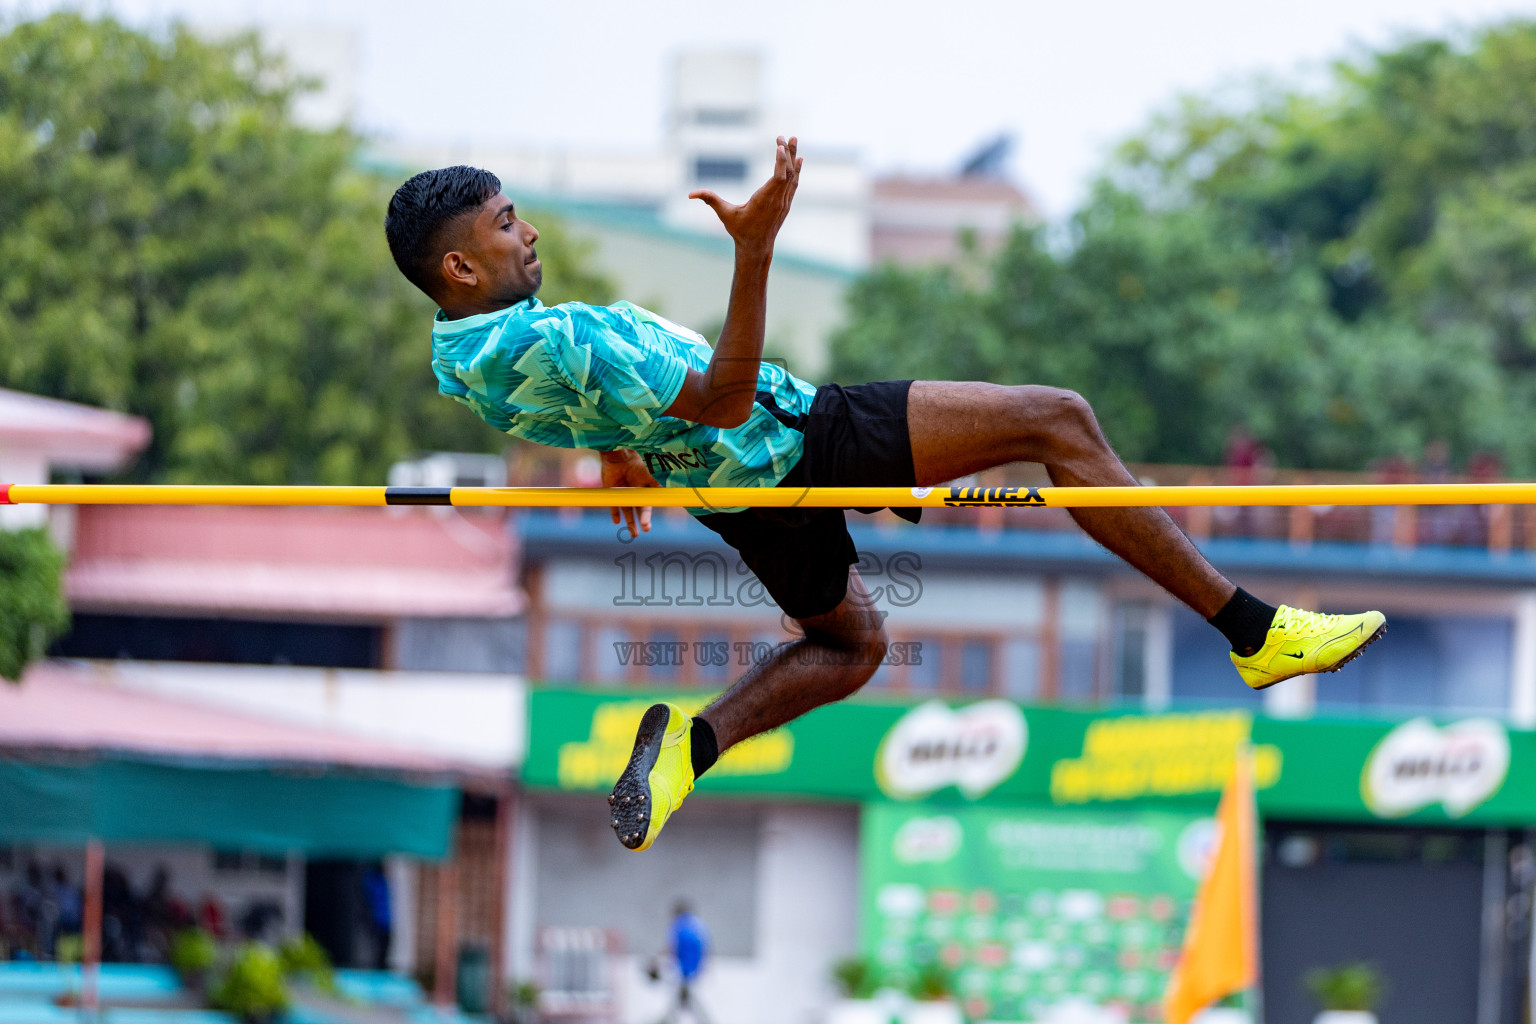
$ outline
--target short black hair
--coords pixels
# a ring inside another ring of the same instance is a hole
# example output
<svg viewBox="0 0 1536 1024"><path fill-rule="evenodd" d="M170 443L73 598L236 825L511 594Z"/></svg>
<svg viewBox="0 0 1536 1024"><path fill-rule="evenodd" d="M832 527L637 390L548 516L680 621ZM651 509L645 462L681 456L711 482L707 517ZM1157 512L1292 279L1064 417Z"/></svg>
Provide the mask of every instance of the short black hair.
<svg viewBox="0 0 1536 1024"><path fill-rule="evenodd" d="M388 206L384 226L391 253L399 269L410 282L433 298L439 279L439 265L444 252L444 229L455 219L478 208L501 191L500 178L488 171L463 164L420 173L410 178L396 190Z"/></svg>

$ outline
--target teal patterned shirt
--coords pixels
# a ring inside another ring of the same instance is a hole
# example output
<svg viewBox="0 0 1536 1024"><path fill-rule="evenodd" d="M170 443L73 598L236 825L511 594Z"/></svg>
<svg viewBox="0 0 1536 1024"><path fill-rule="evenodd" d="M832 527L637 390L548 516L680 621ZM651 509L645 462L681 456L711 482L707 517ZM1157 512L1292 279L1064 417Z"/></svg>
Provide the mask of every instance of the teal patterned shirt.
<svg viewBox="0 0 1536 1024"><path fill-rule="evenodd" d="M500 311L453 320L437 317L432 329L433 367L441 392L465 403L495 429L544 445L602 451L629 449L641 453L650 471L663 486L776 486L800 459L804 434L795 426L809 410L816 389L770 361L760 363L756 401L746 422L734 428L718 428L663 415L681 391L688 368L704 372L714 351L702 336L626 301L602 308L575 302L546 307L535 297Z"/></svg>

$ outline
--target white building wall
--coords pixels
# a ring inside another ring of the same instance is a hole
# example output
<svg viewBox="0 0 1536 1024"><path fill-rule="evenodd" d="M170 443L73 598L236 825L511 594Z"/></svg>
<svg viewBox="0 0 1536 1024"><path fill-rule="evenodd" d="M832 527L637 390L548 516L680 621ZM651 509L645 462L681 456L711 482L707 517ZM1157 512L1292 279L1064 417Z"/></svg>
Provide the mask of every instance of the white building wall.
<svg viewBox="0 0 1536 1024"><path fill-rule="evenodd" d="M526 739L526 686L519 677L455 672L391 672L266 666L112 661L93 663L102 681L134 689L300 723L338 729L492 767L510 768L521 763Z"/></svg>
<svg viewBox="0 0 1536 1024"><path fill-rule="evenodd" d="M572 233L593 242L592 265L614 283L619 296L717 340L713 333L724 323L734 271L734 259L717 221L711 229L722 234L705 245L680 233L673 236L565 213ZM830 366L829 339L845 320L845 291L851 279L835 271L807 266L780 258L770 272L765 323L765 355L786 360L786 369L816 385L823 382ZM715 214L695 201L703 214L712 219ZM792 255L786 247L778 248L779 255Z"/></svg>
<svg viewBox="0 0 1536 1024"><path fill-rule="evenodd" d="M41 484L49 482L50 466L47 454L41 450L12 444L8 445L0 444L0 483ZM44 526L47 521L48 506L40 505L0 505L0 529L20 529Z"/></svg>
<svg viewBox="0 0 1536 1024"><path fill-rule="evenodd" d="M691 805L680 813L721 822L739 819L742 829L756 821L757 840L753 911L755 922L749 955L711 955L693 994L712 1019L737 1024L817 1024L834 994L830 979L831 964L856 950L858 903L858 808L850 805L710 801ZM594 876L571 863L540 863L539 821L599 812L592 800L549 801L525 797L518 815L513 843L507 975L517 980L538 976L535 949L539 904L552 902L549 887L594 885ZM647 914L618 965L623 1024L653 1024L665 1014L676 994L675 980L665 972L660 983L647 977L647 967L665 945L665 920ZM687 830L668 831L657 844L663 843L687 840ZM614 842L613 857L645 857L622 852ZM639 872L634 885L644 888L646 871ZM645 903L647 893L636 892L634 900ZM688 878L668 880L686 888Z"/></svg>
<svg viewBox="0 0 1536 1024"><path fill-rule="evenodd" d="M857 807L814 805L778 805L769 809L764 825L760 874L758 938L765 998L757 1004L760 1024L810 1024L817 1021L835 995L829 972L834 961L854 953L857 949L859 828Z"/></svg>
<svg viewBox="0 0 1536 1024"><path fill-rule="evenodd" d="M562 200L623 204L660 214L660 224L680 234L695 236L690 244L724 241L727 237L713 211L687 194L697 188L709 188L730 202L742 202L772 174L777 135L796 135L798 118L769 106L764 95L762 57L751 51L689 51L676 56L670 74L667 131L658 151L628 154L524 149L514 144L489 141L451 145L385 142L379 155L411 171L464 163L494 171L513 200L526 207L539 193ZM861 271L870 264L871 177L858 154L822 140L801 138L800 152L805 164L793 211L780 232L775 252L822 264L835 274ZM599 261L621 286L622 296L644 305L644 298L632 292L629 274L657 270L676 276L679 288L698 277L698 269L661 239L648 236L639 250L626 247L599 230L596 234ZM712 295L708 309L697 311L691 303L677 303L664 314L698 328L723 317L732 268L729 250L711 259L720 266L707 274ZM699 178L699 160L738 162L746 171L740 179ZM775 334L774 309L785 297L770 294L769 335ZM824 342L827 325L818 322L819 342ZM839 307L842 282L835 282ZM803 372L822 372L814 363ZM798 334L793 349L805 347ZM672 294L670 285L657 294Z"/></svg>

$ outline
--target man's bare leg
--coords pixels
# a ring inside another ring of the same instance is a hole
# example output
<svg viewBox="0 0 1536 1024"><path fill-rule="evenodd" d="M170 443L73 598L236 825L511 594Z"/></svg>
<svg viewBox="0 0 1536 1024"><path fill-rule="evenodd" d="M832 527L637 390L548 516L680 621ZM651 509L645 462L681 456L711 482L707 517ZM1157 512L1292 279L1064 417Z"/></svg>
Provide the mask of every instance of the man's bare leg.
<svg viewBox="0 0 1536 1024"><path fill-rule="evenodd" d="M1112 450L1087 402L1074 392L1042 386L1006 386L980 382L915 381L908 396L908 420L917 484L932 487L995 466L1022 461L1044 464L1053 483L1062 486L1133 486L1138 483ZM1205 618L1215 615L1235 593L1236 587L1212 567L1162 508L1071 509L1074 520L1093 538Z"/></svg>
<svg viewBox="0 0 1536 1024"><path fill-rule="evenodd" d="M622 845L632 850L647 850L676 807L693 788L693 781L725 750L747 738L771 730L822 705L844 698L862 686L875 672L888 647L881 620L856 570L849 568L846 594L836 609L822 615L796 620L802 638L777 647L699 715L690 717L671 704L656 703L642 715L631 757L609 797L611 825Z"/></svg>
<svg viewBox="0 0 1536 1024"><path fill-rule="evenodd" d="M774 729L822 705L842 699L859 689L874 673L887 652L887 638L883 628L883 614L876 611L856 569L850 568L847 594L837 608L825 614L797 621L801 638L775 648L767 659L753 666L744 676L699 714L712 726L720 752L751 736Z"/></svg>
<svg viewBox="0 0 1536 1024"><path fill-rule="evenodd" d="M1046 387L1011 387L980 383L917 381L909 393L908 418L917 483L930 486L1009 462L1041 462L1057 485L1089 486L1134 485L1138 482L1114 454L1086 402L1074 393ZM755 666L701 714L714 729L720 752L751 736L773 729L815 708L846 697L863 685L878 667L887 645L880 612L875 610L856 571L850 570L849 592L835 611L799 622L803 638L775 649L770 658ZM1161 508L1074 509L1071 514L1087 533L1206 618L1215 615L1237 588L1213 568Z"/></svg>

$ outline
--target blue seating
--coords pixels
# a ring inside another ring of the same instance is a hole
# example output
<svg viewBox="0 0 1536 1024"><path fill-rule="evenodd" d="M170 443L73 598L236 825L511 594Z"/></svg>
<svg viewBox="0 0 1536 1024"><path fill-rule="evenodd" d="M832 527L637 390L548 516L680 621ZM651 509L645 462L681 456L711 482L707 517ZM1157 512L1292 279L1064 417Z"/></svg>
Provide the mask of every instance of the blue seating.
<svg viewBox="0 0 1536 1024"><path fill-rule="evenodd" d="M183 991L179 979L171 968L159 965L125 964L102 964L98 977L98 991L102 1002L151 1002L177 998ZM47 962L0 962L0 1000L9 1001L9 997L28 997L50 999L73 992L79 992L82 986L82 970L78 964L63 965Z"/></svg>
<svg viewBox="0 0 1536 1024"><path fill-rule="evenodd" d="M426 996L414 979L387 971L351 969L337 969L334 975L339 990L347 998L363 1004L404 1008L425 1005Z"/></svg>
<svg viewBox="0 0 1536 1024"><path fill-rule="evenodd" d="M79 1009L57 1006L45 999L18 1000L14 1001L0 996L0 1024L79 1024L80 1014Z"/></svg>
<svg viewBox="0 0 1536 1024"><path fill-rule="evenodd" d="M104 1010L103 1017L105 1024L238 1024L237 1019L231 1015L220 1011L204 1009L172 1009L112 1007Z"/></svg>

